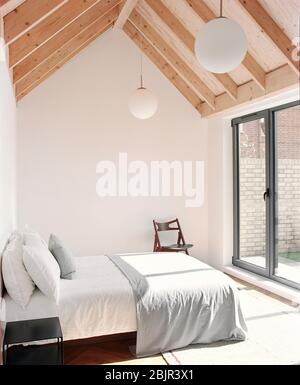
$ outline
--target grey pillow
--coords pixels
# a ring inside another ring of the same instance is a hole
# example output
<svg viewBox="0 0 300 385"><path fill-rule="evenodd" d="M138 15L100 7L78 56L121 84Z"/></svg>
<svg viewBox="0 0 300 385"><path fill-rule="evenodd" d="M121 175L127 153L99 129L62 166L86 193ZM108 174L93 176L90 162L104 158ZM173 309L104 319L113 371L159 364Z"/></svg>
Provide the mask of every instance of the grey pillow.
<svg viewBox="0 0 300 385"><path fill-rule="evenodd" d="M56 260L60 268L61 275L61 278L68 279L72 279L73 277L73 273L75 273L76 269L75 259L70 251L64 246L62 242L56 235L52 234L51 233L49 240L49 244L48 246L51 253L52 253Z"/></svg>

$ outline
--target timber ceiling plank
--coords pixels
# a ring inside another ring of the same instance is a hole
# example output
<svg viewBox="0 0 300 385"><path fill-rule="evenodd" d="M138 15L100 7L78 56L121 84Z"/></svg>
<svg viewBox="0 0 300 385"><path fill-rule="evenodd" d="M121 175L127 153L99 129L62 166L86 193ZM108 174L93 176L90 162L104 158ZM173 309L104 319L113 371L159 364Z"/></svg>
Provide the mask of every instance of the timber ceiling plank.
<svg viewBox="0 0 300 385"><path fill-rule="evenodd" d="M122 29L130 15L133 10L137 4L139 0L126 0L126 1L122 9L116 22L115 23L114 28L118 29Z"/></svg>
<svg viewBox="0 0 300 385"><path fill-rule="evenodd" d="M129 37L145 54L154 64L172 83L183 96L193 105L195 109L199 112L202 101L198 96L181 77L165 59L152 45L139 31L131 22L127 21L123 28L124 31Z"/></svg>
<svg viewBox="0 0 300 385"><path fill-rule="evenodd" d="M134 10L131 14L129 19L134 26L141 32L166 59L174 68L176 72L180 74L194 89L200 98L204 100L209 104L212 109L214 109L215 95L198 76L181 58L173 48L169 45L164 40L152 27L138 12Z"/></svg>
<svg viewBox="0 0 300 385"><path fill-rule="evenodd" d="M54 12L16 40L10 44L9 48L10 66L14 66L16 64L58 32L92 6L100 0L73 0L67 2ZM113 0L103 0L110 5Z"/></svg>
<svg viewBox="0 0 300 385"><path fill-rule="evenodd" d="M54 9L61 4L65 2L65 0L27 0L11 12L7 14L4 18L4 34L5 40L7 44L25 31L35 23Z"/></svg>
<svg viewBox="0 0 300 385"><path fill-rule="evenodd" d="M195 40L194 34L184 20L169 9L163 0L145 0L143 7L147 6L156 18L152 19L140 14L141 10L133 10L137 2L136 0L62 0L42 0L27 0L15 9L24 10L19 14L13 11L8 14L19 18L16 26L7 27L7 38L12 43L8 46L10 51L10 65L14 66L13 70L17 100L19 100L30 92L111 26L115 25L126 5L129 16L122 17L123 29L126 34L151 60L203 117L213 116L236 107L297 86L299 81L299 63L292 62L292 51L294 47L284 32L257 0L239 0L236 6L245 7L243 15L254 25L252 18L280 51L288 64L267 73L248 51L242 65L251 75L253 80L239 86L228 74L212 74L223 86L226 92L217 96L201 78L201 74L186 58L187 53L193 52ZM216 16L203 0L179 0L185 2L195 13L189 12L207 22ZM34 7L30 19L26 14L30 3ZM170 40L165 39L170 29L172 33ZM120 3L124 4L120 13L118 9ZM156 29L156 22L161 28ZM206 82L213 80L207 78Z"/></svg>
<svg viewBox="0 0 300 385"><path fill-rule="evenodd" d="M182 42L188 47L190 51L194 54L195 39L194 37L171 11L159 0L145 0L148 4L161 19L165 23L169 26L169 27ZM231 77L227 74L216 74L210 73L210 76L214 76L222 85L227 93L235 100L237 96L237 85Z"/></svg>
<svg viewBox="0 0 300 385"><path fill-rule="evenodd" d="M294 71L288 64L266 74L266 87L264 91L259 87L255 81L251 81L238 87L238 98L235 102L225 94L216 97L216 108L213 112L206 104L206 103L201 106L201 112L203 117L213 116L219 113L236 107L240 105L244 105L263 98L267 95L275 95L284 90L294 89L299 83L299 79L297 75Z"/></svg>
<svg viewBox="0 0 300 385"><path fill-rule="evenodd" d="M17 101L19 101L25 96L28 94L40 84L43 82L58 70L65 64L90 44L102 34L110 28L114 24L110 24L98 35L94 35L91 39L87 41L76 50L74 51L68 56L48 72L46 73L34 83L29 87L25 90L17 95Z"/></svg>
<svg viewBox="0 0 300 385"><path fill-rule="evenodd" d="M293 51L295 47L292 43L289 38L275 22L269 14L265 10L260 4L257 0L239 0L239 2L252 18L262 29L265 34L267 34L270 39L275 45L285 56L292 69L294 69L298 75L300 71L300 60L293 60Z"/></svg>
<svg viewBox="0 0 300 385"><path fill-rule="evenodd" d="M100 17L87 28L79 34L72 39L60 49L58 50L47 59L38 66L30 73L16 84L16 93L18 97L20 95L34 84L40 81L48 73L58 66L62 62L66 63L66 59L74 56L73 52L78 51L86 42L97 37L102 34L103 31L117 19L118 15L118 11L115 6L111 11L104 16Z"/></svg>
<svg viewBox="0 0 300 385"><path fill-rule="evenodd" d="M114 7L120 4L121 0L111 0L111 2L101 1L97 3L87 11L51 38L44 44L37 49L31 54L13 68L13 80L15 84L17 82L32 71L52 54L59 49L71 39L80 33L92 23L99 18L99 15L104 15Z"/></svg>

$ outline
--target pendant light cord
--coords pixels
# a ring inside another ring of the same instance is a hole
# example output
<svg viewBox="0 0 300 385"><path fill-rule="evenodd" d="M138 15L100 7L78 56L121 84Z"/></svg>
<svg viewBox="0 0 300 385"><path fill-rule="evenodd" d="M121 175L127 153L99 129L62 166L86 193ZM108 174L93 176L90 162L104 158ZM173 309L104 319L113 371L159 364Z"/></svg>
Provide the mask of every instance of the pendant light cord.
<svg viewBox="0 0 300 385"><path fill-rule="evenodd" d="M220 0L220 18L224 17L223 16L223 0Z"/></svg>
<svg viewBox="0 0 300 385"><path fill-rule="evenodd" d="M143 56L141 52L140 70L140 73L141 87L139 87L143 89L144 88L143 85Z"/></svg>

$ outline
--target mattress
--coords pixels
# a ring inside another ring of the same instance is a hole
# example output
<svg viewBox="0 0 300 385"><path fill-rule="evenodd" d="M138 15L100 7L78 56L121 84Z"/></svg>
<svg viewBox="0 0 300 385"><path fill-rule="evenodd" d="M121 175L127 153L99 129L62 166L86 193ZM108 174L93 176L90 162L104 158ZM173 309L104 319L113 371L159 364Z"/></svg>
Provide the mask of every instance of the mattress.
<svg viewBox="0 0 300 385"><path fill-rule="evenodd" d="M36 289L26 309L23 309L12 300L6 293L5 296L6 318L7 322L14 321L37 318L43 318L59 316L62 329L65 340L88 338L97 336L129 332L136 331L137 326L136 317L136 306L131 286L127 279L113 263L105 256L88 256L76 258L76 272L72 280L60 280L60 298L58 306Z"/></svg>

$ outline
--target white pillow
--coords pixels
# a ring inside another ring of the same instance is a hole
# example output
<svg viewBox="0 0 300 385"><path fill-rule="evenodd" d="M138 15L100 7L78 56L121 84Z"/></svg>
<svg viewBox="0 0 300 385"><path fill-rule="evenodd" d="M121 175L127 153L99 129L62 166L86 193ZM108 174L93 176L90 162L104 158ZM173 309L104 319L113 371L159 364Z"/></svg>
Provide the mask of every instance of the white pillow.
<svg viewBox="0 0 300 385"><path fill-rule="evenodd" d="M3 278L6 289L11 298L18 304L24 309L27 305L35 288L35 285L25 268L23 261L23 240L21 235L15 234L11 242L9 242L3 254L2 264Z"/></svg>
<svg viewBox="0 0 300 385"><path fill-rule="evenodd" d="M11 242L17 238L21 239L23 243L24 238L23 240L23 233L19 232L21 231L15 230L11 233L9 240L9 242Z"/></svg>
<svg viewBox="0 0 300 385"><path fill-rule="evenodd" d="M58 264L55 259L51 253L47 248L42 245L33 247L29 246L23 246L23 258L24 264L28 272L32 279L40 290L44 294L51 299L58 303L59 299L60 277L60 269Z"/></svg>
<svg viewBox="0 0 300 385"><path fill-rule="evenodd" d="M48 245L47 244L40 235L36 232L25 232L24 235L24 243L26 246L37 247L44 246L48 249Z"/></svg>

